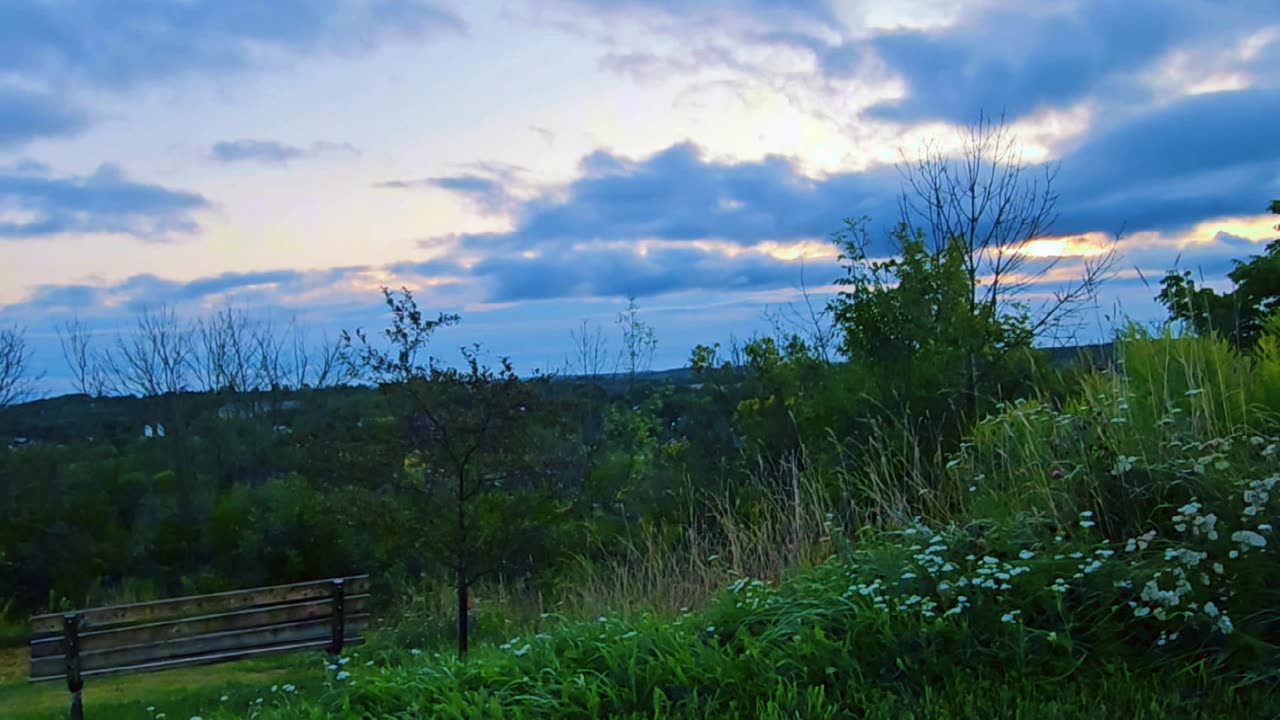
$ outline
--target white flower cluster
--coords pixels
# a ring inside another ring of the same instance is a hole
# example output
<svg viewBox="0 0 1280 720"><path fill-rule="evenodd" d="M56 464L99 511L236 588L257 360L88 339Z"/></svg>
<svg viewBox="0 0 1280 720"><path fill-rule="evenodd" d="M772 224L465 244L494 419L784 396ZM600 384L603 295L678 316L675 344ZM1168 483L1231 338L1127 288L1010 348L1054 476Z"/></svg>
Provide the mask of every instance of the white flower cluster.
<svg viewBox="0 0 1280 720"><path fill-rule="evenodd" d="M743 577L734 582L729 588L729 592L743 596L736 603L737 608L754 610L771 604L776 600L776 596L772 589L762 580Z"/></svg>

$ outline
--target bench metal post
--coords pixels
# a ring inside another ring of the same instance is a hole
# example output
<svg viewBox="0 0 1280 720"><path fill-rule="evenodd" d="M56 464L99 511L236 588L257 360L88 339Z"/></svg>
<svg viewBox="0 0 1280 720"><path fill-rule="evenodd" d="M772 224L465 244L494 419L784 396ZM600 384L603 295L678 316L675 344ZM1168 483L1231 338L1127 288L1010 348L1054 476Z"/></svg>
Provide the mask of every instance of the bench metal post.
<svg viewBox="0 0 1280 720"><path fill-rule="evenodd" d="M331 626L332 630L330 650L331 655L336 659L342 652L345 634L345 587L343 579L334 579L332 586L332 607Z"/></svg>
<svg viewBox="0 0 1280 720"><path fill-rule="evenodd" d="M65 672L68 689L71 694L71 705L70 714L71 720L83 720L83 709L81 692L83 685L83 680L80 673L79 639L78 634L79 617L75 612L63 614L63 629L65 653Z"/></svg>

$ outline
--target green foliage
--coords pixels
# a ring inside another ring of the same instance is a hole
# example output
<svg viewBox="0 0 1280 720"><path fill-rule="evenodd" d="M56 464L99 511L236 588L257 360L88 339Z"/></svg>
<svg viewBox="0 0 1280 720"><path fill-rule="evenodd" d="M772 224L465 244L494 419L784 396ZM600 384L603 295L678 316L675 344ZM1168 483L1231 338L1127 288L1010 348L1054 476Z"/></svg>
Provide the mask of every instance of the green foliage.
<svg viewBox="0 0 1280 720"><path fill-rule="evenodd" d="M1264 324L1280 302L1280 240L1269 242L1262 254L1250 256L1247 260L1233 260L1234 268L1226 274L1235 286L1231 291L1222 292L1198 285L1189 271L1169 271L1161 282L1161 290L1157 298L1167 309L1172 320L1184 322L1193 332L1203 335L1219 333L1237 347L1247 349L1253 347L1260 337ZM1272 201L1269 212L1280 214L1280 201Z"/></svg>
<svg viewBox="0 0 1280 720"><path fill-rule="evenodd" d="M927 426L939 429L945 437L997 398L1026 392L1032 378L1032 323L1027 307L1014 303L1002 308L997 302L980 301L979 286L983 281L971 275L972 251L959 241L928 246L923 231L901 223L892 233L894 257L880 260L870 256L865 220L846 220L846 228L834 236L846 275L835 282L845 288L828 305L843 336L839 350L874 381L875 399L889 416L927 418Z"/></svg>

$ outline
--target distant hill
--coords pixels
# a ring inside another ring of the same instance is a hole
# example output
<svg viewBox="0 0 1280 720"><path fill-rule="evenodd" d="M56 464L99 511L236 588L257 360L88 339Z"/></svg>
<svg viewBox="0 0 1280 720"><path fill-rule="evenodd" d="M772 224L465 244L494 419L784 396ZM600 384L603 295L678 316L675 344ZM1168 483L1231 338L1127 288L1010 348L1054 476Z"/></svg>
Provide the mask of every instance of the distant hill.
<svg viewBox="0 0 1280 720"><path fill-rule="evenodd" d="M145 425L154 423L151 404L135 397L94 398L81 394L69 394L0 409L0 449L19 438L48 443L61 443L101 436L140 435ZM192 394L192 399L197 401L192 408L198 414L214 412L223 418L242 415L247 400L253 400L254 407L268 401L274 407L290 410L299 407L297 400L312 406L320 397L336 400L341 396L349 399L375 392L372 388L346 387L277 394L268 400L252 394L233 398L207 393ZM1053 366L1063 367L1082 359L1099 367L1114 363L1115 348L1112 343L1043 348ZM595 376L556 375L553 382L560 387L575 383L589 383L598 386L610 395L624 393L631 386L628 373L609 373ZM672 384L678 386L694 386L700 382L696 373L690 366L637 373L635 380L638 384Z"/></svg>

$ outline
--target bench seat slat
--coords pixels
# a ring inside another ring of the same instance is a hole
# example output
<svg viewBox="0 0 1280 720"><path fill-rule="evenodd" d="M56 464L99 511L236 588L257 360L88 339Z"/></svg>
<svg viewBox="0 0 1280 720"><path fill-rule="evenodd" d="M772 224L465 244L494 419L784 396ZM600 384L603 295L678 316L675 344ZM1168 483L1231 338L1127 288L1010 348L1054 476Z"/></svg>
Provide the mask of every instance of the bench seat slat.
<svg viewBox="0 0 1280 720"><path fill-rule="evenodd" d="M85 671L81 673L82 677L93 677L126 673L137 673L157 671L186 666L218 663L314 649L323 649L329 646L330 639L325 639L293 644L209 654L98 670ZM63 679L65 675L61 674L30 678L30 682L36 683ZM352 634L344 639L344 646L354 646L363 644L363 638Z"/></svg>
<svg viewBox="0 0 1280 720"><path fill-rule="evenodd" d="M82 633L79 637L81 653L124 646L166 641L185 637L331 617L332 611L331 599L304 601L292 604L227 612L177 620L170 620ZM30 651L33 661L65 653L63 636L59 635L31 641ZM351 614L362 613L368 606L369 594L345 597L345 611Z"/></svg>
<svg viewBox="0 0 1280 720"><path fill-rule="evenodd" d="M328 598L335 578L307 582L122 605L94 608L78 611L82 630L103 629L131 623L224 611L282 604L312 599ZM31 631L37 639L62 632L63 613L51 613L31 617L30 623ZM365 593L369 588L369 575L344 577L345 592L350 595Z"/></svg>
<svg viewBox="0 0 1280 720"><path fill-rule="evenodd" d="M117 666L128 666L189 656L223 652L331 638L331 620L326 618L245 630L239 630L201 635L153 643L147 643L90 652L81 652L81 671L105 669ZM31 676L60 675L64 673L65 657L60 655L31 660ZM369 615L348 616L346 623L348 634L358 634Z"/></svg>

